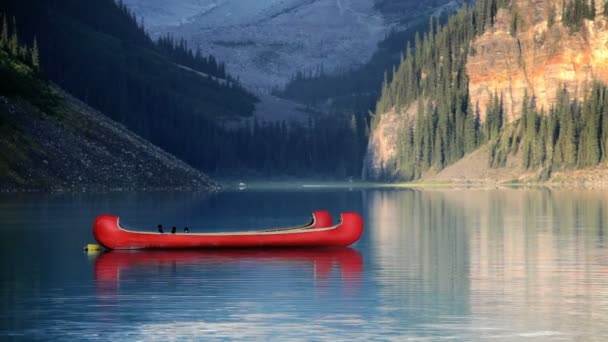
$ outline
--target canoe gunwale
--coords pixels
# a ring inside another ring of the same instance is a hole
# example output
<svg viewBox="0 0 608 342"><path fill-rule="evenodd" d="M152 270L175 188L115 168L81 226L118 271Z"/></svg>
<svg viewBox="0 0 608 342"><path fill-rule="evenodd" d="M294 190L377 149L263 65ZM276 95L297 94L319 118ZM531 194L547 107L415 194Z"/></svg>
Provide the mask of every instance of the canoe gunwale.
<svg viewBox="0 0 608 342"><path fill-rule="evenodd" d="M334 225L329 227L317 228L312 228L316 223L316 219L315 215L312 215L312 219L308 224L284 228L275 228L259 230L236 231L227 231L211 233L191 233L193 232L186 233L180 232L173 233L169 232L161 233L157 232L141 231L130 230L125 228L120 225L120 217L116 217L116 224L118 229L126 233L158 235L172 235L195 236L211 236L234 235L263 235L278 234L297 233L303 231L307 231L311 229L315 231L320 231L334 229L340 226L343 220L342 215L340 217L340 223Z"/></svg>

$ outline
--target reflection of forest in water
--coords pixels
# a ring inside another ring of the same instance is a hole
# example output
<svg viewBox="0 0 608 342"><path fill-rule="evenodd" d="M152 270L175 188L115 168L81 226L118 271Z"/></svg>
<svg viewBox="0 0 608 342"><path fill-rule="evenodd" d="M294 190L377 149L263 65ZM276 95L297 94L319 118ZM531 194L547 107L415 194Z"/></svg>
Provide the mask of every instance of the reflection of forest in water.
<svg viewBox="0 0 608 342"><path fill-rule="evenodd" d="M402 296L403 305L411 301L436 309L436 314L464 313L468 311L476 326L495 323L509 326L510 330L525 330L528 325L541 326L548 331L561 330L598 334L608 326L608 256L606 252L605 225L608 220L608 194L597 191L583 191L536 189L498 189L494 190L417 190L386 192L374 192L370 194L369 230L378 260L383 266L377 279L395 291L405 291L412 295Z"/></svg>

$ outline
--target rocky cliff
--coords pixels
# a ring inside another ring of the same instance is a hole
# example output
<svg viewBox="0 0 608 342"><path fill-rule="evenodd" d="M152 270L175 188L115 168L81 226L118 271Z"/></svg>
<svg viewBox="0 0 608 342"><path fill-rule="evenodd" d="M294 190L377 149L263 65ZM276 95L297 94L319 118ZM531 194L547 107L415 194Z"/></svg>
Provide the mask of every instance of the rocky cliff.
<svg viewBox="0 0 608 342"><path fill-rule="evenodd" d="M482 122L485 118L486 109L490 98L495 92L503 97L506 121L510 122L519 117L525 92L534 97L538 107L548 109L554 102L558 90L565 87L578 98L582 98L588 86L595 79L608 82L608 22L603 13L603 1L596 1L596 15L594 20L584 19L580 31L574 32L562 23L563 0L514 0L509 9L499 9L494 26L476 39L472 44L474 53L468 57L467 70L470 79L469 88L472 103L479 104ZM554 17L554 22L550 23L549 17Z"/></svg>
<svg viewBox="0 0 608 342"><path fill-rule="evenodd" d="M526 93L533 98L537 108L547 110L554 104L559 90L567 87L569 95L581 100L588 94L591 85L596 79L608 84L608 22L603 1L575 0L588 5L595 4L595 15L588 14L574 26L564 15L564 5L571 6L576 2L568 0L513 0L497 10L493 25L488 25L484 32L477 35L470 42L465 68L468 79L468 93L472 105L479 108L480 122L484 125L488 108L494 94L502 96L505 124L521 117L523 101ZM404 134L400 128L417 116L415 103L398 110L394 108L386 113L377 113L376 125L370 136L368 151L364 168L364 178L390 177L399 178L402 171L399 167L399 145ZM492 173L487 170L490 157L487 152L478 153L476 169L476 178ZM520 168L514 168L509 175L496 175L496 179L506 176L510 179L519 178L513 175L526 173ZM436 167L422 172L422 178L436 178ZM466 172L467 168L459 167L457 172ZM455 178L470 178L464 173ZM443 180L449 172L442 172Z"/></svg>

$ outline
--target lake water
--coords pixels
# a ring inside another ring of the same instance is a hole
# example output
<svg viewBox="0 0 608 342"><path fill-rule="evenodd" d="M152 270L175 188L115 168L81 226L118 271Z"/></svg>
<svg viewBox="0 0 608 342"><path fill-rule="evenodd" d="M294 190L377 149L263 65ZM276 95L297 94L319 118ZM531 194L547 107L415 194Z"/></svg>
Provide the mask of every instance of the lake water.
<svg viewBox="0 0 608 342"><path fill-rule="evenodd" d="M608 335L608 255L606 230L608 226L608 192L535 189L475 190L314 190L306 191L245 191L206 195L187 193L4 195L0 196L0 340L234 340L381 340L550 341L554 340L605 341ZM98 213L120 214L122 223L128 227L191 226L193 231L290 226L306 222L314 209L327 209L336 215L341 211L360 211L366 222L364 235L352 248L321 250L138 252L86 255L81 248L92 241L91 224Z"/></svg>

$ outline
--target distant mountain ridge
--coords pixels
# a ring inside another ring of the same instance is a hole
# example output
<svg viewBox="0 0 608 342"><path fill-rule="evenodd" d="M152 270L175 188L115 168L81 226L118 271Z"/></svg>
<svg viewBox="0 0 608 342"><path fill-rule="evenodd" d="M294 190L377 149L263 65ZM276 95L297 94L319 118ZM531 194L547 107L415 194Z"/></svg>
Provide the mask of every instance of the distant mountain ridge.
<svg viewBox="0 0 608 342"><path fill-rule="evenodd" d="M154 37L168 32L177 36L186 38L192 45L212 53L226 62L229 71L238 75L245 85L253 91L267 93L273 88L284 85L297 71L315 70L322 66L327 72L349 69L367 62L376 49L377 43L382 40L393 26L419 16L428 14L448 3L457 1L441 0L428 2L396 0L271 0L250 1L230 0L181 0L172 2L140 0L123 0L143 21Z"/></svg>

